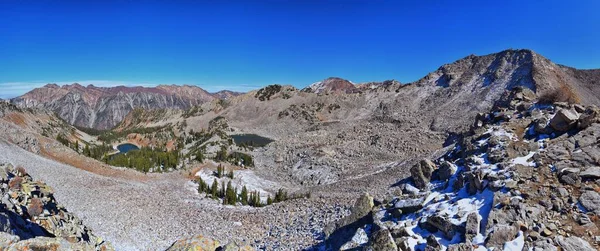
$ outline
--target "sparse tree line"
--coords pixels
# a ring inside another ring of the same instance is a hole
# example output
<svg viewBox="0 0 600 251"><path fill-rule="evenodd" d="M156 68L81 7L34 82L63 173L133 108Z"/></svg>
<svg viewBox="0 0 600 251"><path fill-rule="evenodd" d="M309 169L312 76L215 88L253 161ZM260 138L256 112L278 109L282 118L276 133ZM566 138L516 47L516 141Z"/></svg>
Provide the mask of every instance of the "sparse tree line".
<svg viewBox="0 0 600 251"><path fill-rule="evenodd" d="M210 197L216 199L222 199L224 205L238 205L238 203L242 205L248 205L254 207L261 207L291 199L283 188L280 188L275 194L273 198L268 194L266 202L261 201L261 196L259 191L249 191L245 185L244 185L239 193L238 189L233 187L231 179L226 183L222 180L220 187L216 177L210 185L201 178L199 177L196 181L198 184L198 192L207 194ZM301 195L303 196L293 198L309 197L311 195ZM234 172L230 172L232 178Z"/></svg>

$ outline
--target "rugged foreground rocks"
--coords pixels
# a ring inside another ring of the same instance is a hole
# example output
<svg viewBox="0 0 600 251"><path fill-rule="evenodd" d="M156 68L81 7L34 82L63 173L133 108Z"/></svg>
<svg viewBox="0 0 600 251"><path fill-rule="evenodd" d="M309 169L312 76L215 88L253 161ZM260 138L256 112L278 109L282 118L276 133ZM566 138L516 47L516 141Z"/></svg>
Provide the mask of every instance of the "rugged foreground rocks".
<svg viewBox="0 0 600 251"><path fill-rule="evenodd" d="M5 250L114 250L110 244L92 233L92 230L82 224L81 220L58 204L54 198L52 189L40 181L33 181L24 168L20 167L15 168L10 164L0 164L0 190L1 194L0 205L0 249Z"/></svg>
<svg viewBox="0 0 600 251"><path fill-rule="evenodd" d="M356 221L348 222L356 217L352 215L333 224L337 229L330 231L338 234L328 236L321 247L328 250L496 250L598 250L600 242L600 150L599 146L600 130L598 108L558 103L551 105L535 104L530 90L519 89L507 94L490 113L478 115L469 133L463 134L456 146L441 157L431 161L426 159L418 162L411 169L411 178L400 182L401 195L363 203L365 196L358 199L357 205L364 216ZM364 205L374 204L368 211Z"/></svg>

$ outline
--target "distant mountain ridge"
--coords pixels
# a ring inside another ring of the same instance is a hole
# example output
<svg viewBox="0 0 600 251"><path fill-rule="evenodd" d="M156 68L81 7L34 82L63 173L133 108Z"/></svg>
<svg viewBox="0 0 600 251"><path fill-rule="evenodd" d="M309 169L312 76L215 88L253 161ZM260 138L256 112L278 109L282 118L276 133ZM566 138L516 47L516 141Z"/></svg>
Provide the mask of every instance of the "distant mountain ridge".
<svg viewBox="0 0 600 251"><path fill-rule="evenodd" d="M580 70L554 63L529 49L514 50L510 49L496 53L480 56L470 55L451 63L445 64L417 81L405 84L392 80L355 84L348 80L337 77L331 77L312 84L301 90L302 93L311 93L319 95L361 95L365 93L382 93L369 98L370 102L378 104L376 110L386 109L385 113L391 116L398 116L402 114L388 108L401 104L403 111L414 112L434 112L439 114L431 124L431 128L452 127L453 118L470 115L489 108L498 100L503 93L517 86L524 86L534 91L539 96L556 96L557 100L586 104L600 104L600 70ZM127 87L122 86L106 88L91 86L84 87L78 84L61 86L51 84L38 88L10 101L21 107L34 107L45 108L55 112L62 118L74 125L99 129L114 128L133 108L152 109L162 108L185 109L217 99L234 99L238 96L247 97L238 92L226 91L210 93L196 86L187 86ZM384 93L396 93L394 100ZM406 96L406 101L399 102L398 97Z"/></svg>
<svg viewBox="0 0 600 251"><path fill-rule="evenodd" d="M162 108L185 109L216 99L227 98L241 94L237 92L225 91L210 93L199 87L187 85L180 86L176 85L161 85L154 87L127 87L123 86L109 87L97 87L93 85L84 86L75 83L70 85L59 86L55 84L49 84L31 91L19 97L13 99L10 101L20 107L35 108L44 108L54 112L69 123L77 126L101 129L108 129L114 127L134 108L153 109Z"/></svg>

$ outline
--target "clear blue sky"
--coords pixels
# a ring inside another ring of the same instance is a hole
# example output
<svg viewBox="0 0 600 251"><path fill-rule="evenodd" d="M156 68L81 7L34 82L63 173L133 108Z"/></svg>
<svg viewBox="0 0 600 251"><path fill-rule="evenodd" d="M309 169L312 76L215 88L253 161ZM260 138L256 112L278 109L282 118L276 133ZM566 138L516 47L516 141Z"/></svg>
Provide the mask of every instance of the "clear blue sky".
<svg viewBox="0 0 600 251"><path fill-rule="evenodd" d="M576 4L563 1L484 1L412 1L408 2L394 1L162 1L7 1L0 1L0 97L14 96L33 86L49 82L66 83L76 81L87 83L96 81L105 85L124 84L195 84L213 92L223 88L244 91L272 83L289 84L301 87L330 76L338 76L357 82L397 79L403 82L414 81L442 65L471 54L487 54L510 48L530 48L558 63L581 68L600 68L600 0L580 1Z"/></svg>

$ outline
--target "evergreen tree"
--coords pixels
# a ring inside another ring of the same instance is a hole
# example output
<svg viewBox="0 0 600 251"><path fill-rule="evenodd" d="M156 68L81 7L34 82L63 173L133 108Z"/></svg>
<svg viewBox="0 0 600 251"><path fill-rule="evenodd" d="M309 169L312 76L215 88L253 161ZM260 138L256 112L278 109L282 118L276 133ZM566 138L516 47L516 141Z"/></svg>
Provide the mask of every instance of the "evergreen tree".
<svg viewBox="0 0 600 251"><path fill-rule="evenodd" d="M217 168L217 176L218 178L222 178L223 176L223 168L221 164L219 164Z"/></svg>
<svg viewBox="0 0 600 251"><path fill-rule="evenodd" d="M211 194L213 198L216 198L218 194L218 182L216 178L215 178L212 184L211 189Z"/></svg>
<svg viewBox="0 0 600 251"><path fill-rule="evenodd" d="M247 205L248 203L248 192L246 186L244 185L241 191L240 200L243 205Z"/></svg>
<svg viewBox="0 0 600 251"><path fill-rule="evenodd" d="M236 197L234 189L233 189L231 181L229 181L227 185L226 194L227 204L235 205L236 201Z"/></svg>
<svg viewBox="0 0 600 251"><path fill-rule="evenodd" d="M269 194L267 200L267 205L271 205L273 202L272 198L271 198Z"/></svg>
<svg viewBox="0 0 600 251"><path fill-rule="evenodd" d="M79 144L77 140L76 139L74 146L75 151L78 152L79 152Z"/></svg>
<svg viewBox="0 0 600 251"><path fill-rule="evenodd" d="M234 179L234 175L233 170L230 170L227 176L231 179Z"/></svg>
<svg viewBox="0 0 600 251"><path fill-rule="evenodd" d="M222 181L221 187L221 191L220 196L222 198L226 197L226 185L225 181Z"/></svg>

